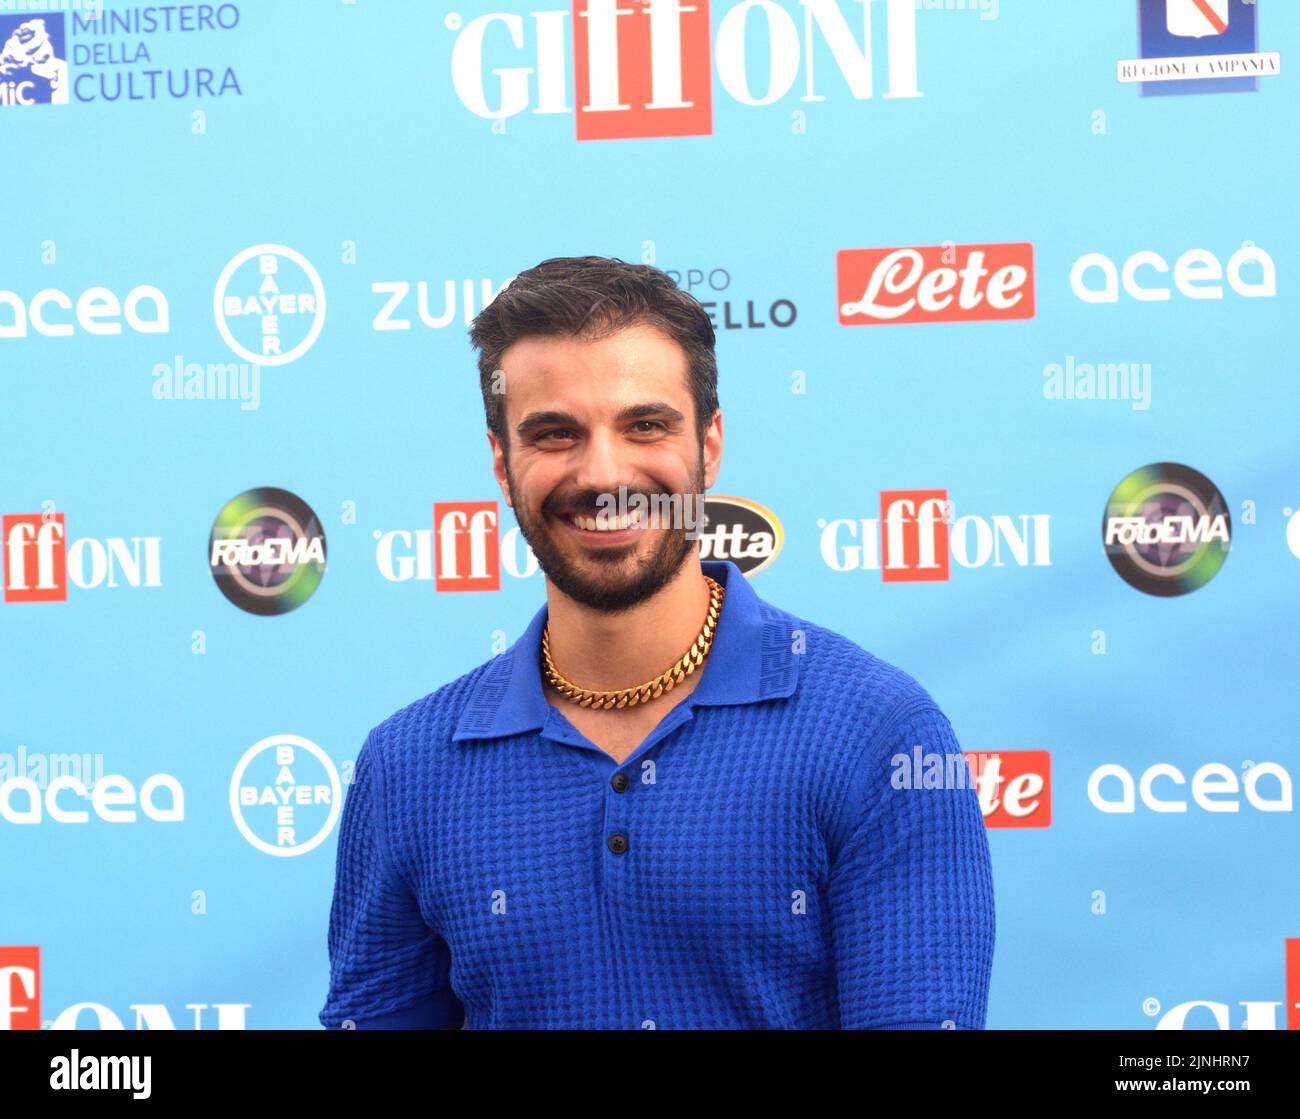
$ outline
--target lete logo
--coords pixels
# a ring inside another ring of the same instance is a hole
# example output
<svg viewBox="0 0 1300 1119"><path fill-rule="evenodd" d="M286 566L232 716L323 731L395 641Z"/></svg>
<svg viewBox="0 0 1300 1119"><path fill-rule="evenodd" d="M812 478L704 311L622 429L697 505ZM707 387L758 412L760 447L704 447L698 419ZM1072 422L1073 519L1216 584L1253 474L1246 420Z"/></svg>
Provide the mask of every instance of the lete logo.
<svg viewBox="0 0 1300 1119"><path fill-rule="evenodd" d="M1032 318L1035 312L1032 243L1010 243L840 250L836 257L838 310L840 325L870 325L922 322L955 322Z"/></svg>
<svg viewBox="0 0 1300 1119"><path fill-rule="evenodd" d="M1049 827L1051 823L1051 777L1050 752L1045 750L1016 750L987 753L967 751L965 756L975 780L981 807L987 827Z"/></svg>

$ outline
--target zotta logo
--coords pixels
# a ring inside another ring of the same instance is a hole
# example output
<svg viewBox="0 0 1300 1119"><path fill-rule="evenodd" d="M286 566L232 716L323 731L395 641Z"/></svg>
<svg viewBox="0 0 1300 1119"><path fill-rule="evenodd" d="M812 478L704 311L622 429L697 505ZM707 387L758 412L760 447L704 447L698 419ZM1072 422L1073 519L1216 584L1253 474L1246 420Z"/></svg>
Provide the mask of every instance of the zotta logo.
<svg viewBox="0 0 1300 1119"><path fill-rule="evenodd" d="M1049 514L975 516L956 517L946 489L880 492L880 518L817 520L822 531L820 549L823 562L833 571L879 570L883 582L947 581L950 577L950 555L961 567L1007 566L1006 555L1014 566L1050 566Z"/></svg>
<svg viewBox="0 0 1300 1119"><path fill-rule="evenodd" d="M1300 1031L1300 938L1287 938L1284 947L1285 970L1285 1001L1239 1001L1245 1013L1240 1028L1247 1030L1278 1030L1278 1008L1283 1007L1283 1029ZM1217 1030L1231 1030L1231 1007L1226 1003L1204 1000L1185 1001L1163 1011L1159 999L1149 998L1143 1002L1143 1012L1150 1017L1159 1017L1155 1030L1183 1030L1188 1028L1188 1019L1194 1020L1193 1028L1200 1028L1198 1023L1208 1015Z"/></svg>
<svg viewBox="0 0 1300 1119"><path fill-rule="evenodd" d="M455 11L444 18L445 27L458 33L451 51L451 76L458 99L472 114L494 121L494 130L504 131L504 120L530 110L532 115L574 113L577 140L712 135L712 69L725 93L744 106L766 106L785 99L803 75L801 102L826 101L816 90L815 57L830 55L855 101L874 98L872 14L883 9L889 77L884 99L917 98L916 0L847 3L843 0L801 0L802 29L788 10L773 0L740 0L721 16L714 42L710 44L710 0L573 0L572 10L531 11L531 25L518 13L487 13L465 22ZM566 21L573 16L572 45L573 83L578 112L569 105L565 50ZM848 12L861 10L861 38L851 29ZM763 64L753 67L748 53L763 43ZM756 71L765 76L766 89L754 89Z"/></svg>

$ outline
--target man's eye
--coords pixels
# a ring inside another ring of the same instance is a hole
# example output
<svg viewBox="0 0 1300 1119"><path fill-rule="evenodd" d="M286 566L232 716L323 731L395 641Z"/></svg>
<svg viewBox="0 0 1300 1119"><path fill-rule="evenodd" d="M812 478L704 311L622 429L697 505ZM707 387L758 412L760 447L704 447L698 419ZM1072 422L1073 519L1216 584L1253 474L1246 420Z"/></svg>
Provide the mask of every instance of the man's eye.
<svg viewBox="0 0 1300 1119"><path fill-rule="evenodd" d="M660 430L666 430L666 426L661 421L653 420L643 420L641 421L637 421L634 426L638 427L642 424L649 424L652 428L656 428Z"/></svg>
<svg viewBox="0 0 1300 1119"><path fill-rule="evenodd" d="M539 440L543 441L555 436L562 437L571 437L573 433L568 429L553 429L543 433L539 436Z"/></svg>

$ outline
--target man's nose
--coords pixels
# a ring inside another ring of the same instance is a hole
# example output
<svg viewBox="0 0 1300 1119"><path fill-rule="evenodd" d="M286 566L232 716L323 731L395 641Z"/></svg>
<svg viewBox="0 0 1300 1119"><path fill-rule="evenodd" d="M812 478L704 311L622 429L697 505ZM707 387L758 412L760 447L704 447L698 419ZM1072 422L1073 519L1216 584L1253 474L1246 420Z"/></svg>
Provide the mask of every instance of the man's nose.
<svg viewBox="0 0 1300 1119"><path fill-rule="evenodd" d="M603 428L597 428L592 431L582 447L575 483L576 488L602 493L617 494L620 484L629 485L630 467L628 463L626 449L616 433Z"/></svg>

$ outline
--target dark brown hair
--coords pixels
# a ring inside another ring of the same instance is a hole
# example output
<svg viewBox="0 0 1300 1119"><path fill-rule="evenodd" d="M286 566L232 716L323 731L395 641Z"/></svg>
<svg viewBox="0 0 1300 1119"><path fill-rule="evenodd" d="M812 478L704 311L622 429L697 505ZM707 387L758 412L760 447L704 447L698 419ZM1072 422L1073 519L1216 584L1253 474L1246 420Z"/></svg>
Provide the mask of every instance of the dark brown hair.
<svg viewBox="0 0 1300 1119"><path fill-rule="evenodd" d="M508 454L509 443L505 425L504 393L496 386L494 375L508 346L526 336L573 336L585 341L596 341L629 326L645 324L658 328L682 346L688 362L688 382L695 405L697 436L700 444L718 406L714 327L707 313L693 296L677 288L671 277L657 267L594 256L550 258L517 275L473 321L469 331L471 343L479 352L480 385L489 429L495 433Z"/></svg>

